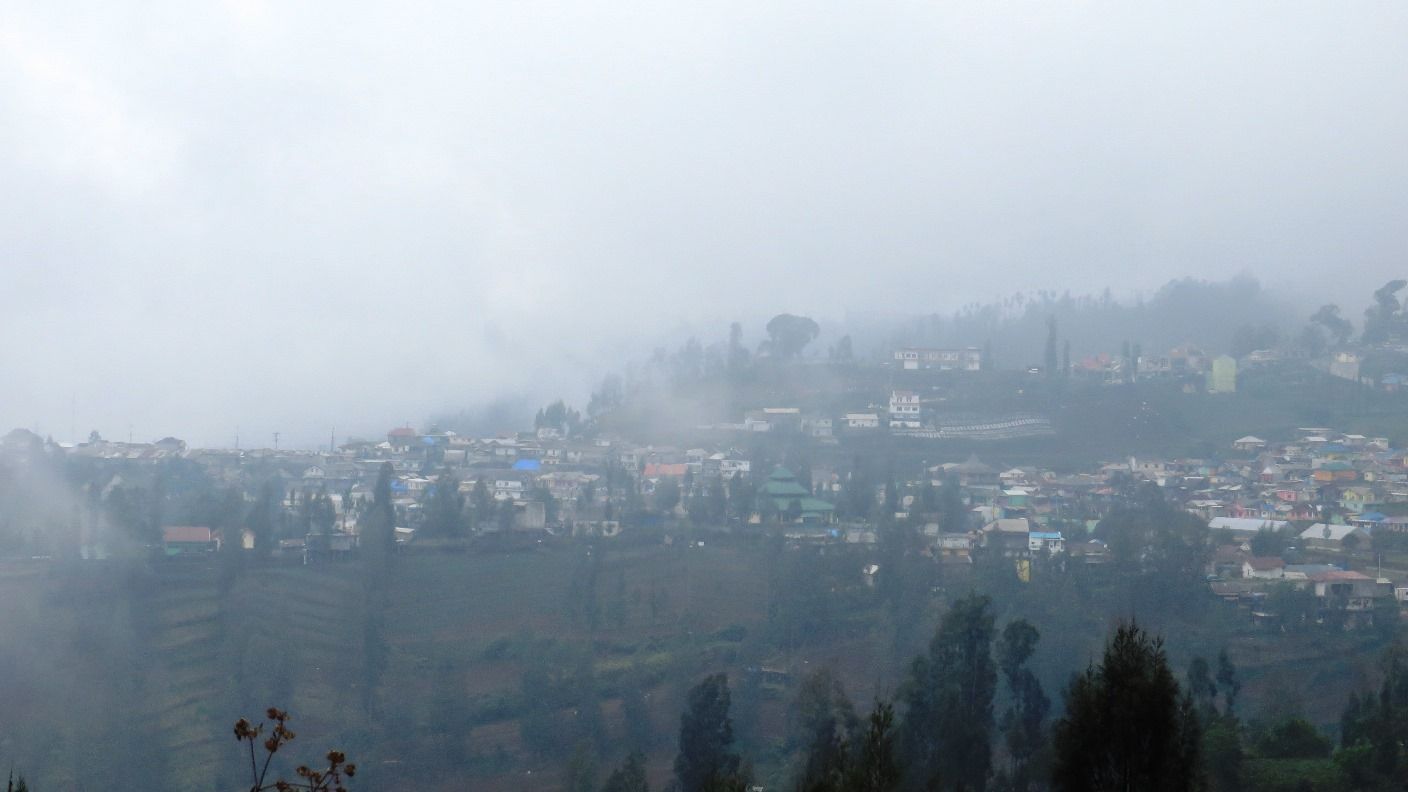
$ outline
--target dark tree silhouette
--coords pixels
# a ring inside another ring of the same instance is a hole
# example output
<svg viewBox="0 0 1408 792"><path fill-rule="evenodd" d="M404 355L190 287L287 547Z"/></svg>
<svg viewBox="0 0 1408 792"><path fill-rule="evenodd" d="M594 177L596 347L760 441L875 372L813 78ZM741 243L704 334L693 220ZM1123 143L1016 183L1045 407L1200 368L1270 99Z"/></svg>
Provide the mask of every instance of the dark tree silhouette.
<svg viewBox="0 0 1408 792"><path fill-rule="evenodd" d="M734 739L732 723L729 715L730 695L726 674L715 674L706 678L688 692L686 711L682 714L679 741L679 751L674 763L674 768L681 792L708 792L727 784L739 774L740 758L732 749Z"/></svg>
<svg viewBox="0 0 1408 792"><path fill-rule="evenodd" d="M1057 319L1052 315L1047 317L1047 333L1044 356L1045 374L1048 378L1057 376L1058 358Z"/></svg>
<svg viewBox="0 0 1408 792"><path fill-rule="evenodd" d="M426 532L431 535L445 537L463 537L465 527L464 514L465 499L459 492L459 479L447 469L441 472L426 499L424 525Z"/></svg>
<svg viewBox="0 0 1408 792"><path fill-rule="evenodd" d="M601 792L649 792L649 785L646 777L643 754L636 752L631 752L623 763L610 774L602 787Z"/></svg>
<svg viewBox="0 0 1408 792"><path fill-rule="evenodd" d="M926 655L915 658L902 697L906 707L902 731L902 753L906 768L906 786L919 789L985 790L991 766L990 738L993 725L993 702L998 674L991 654L995 623L988 597L971 594L955 602L943 619Z"/></svg>
<svg viewBox="0 0 1408 792"><path fill-rule="evenodd" d="M841 789L848 773L847 755L852 738L859 730L859 720L840 682L828 670L824 669L808 675L801 684L792 714L794 741L803 745L805 754L797 784L798 788L805 791Z"/></svg>
<svg viewBox="0 0 1408 792"><path fill-rule="evenodd" d="M898 788L901 777L901 769L896 758L895 743L896 730L893 705L878 700L868 719L865 731L860 736L857 744L853 746L850 753L851 766L846 787L847 792L889 792Z"/></svg>
<svg viewBox="0 0 1408 792"><path fill-rule="evenodd" d="M1198 751L1200 728L1190 699L1182 694L1168 664L1161 640L1146 633L1134 623L1120 625L1105 650L1102 661L1074 679L1065 696L1066 714L1054 727L1055 760L1052 783L1055 790L1151 790L1157 792L1179 792L1201 788L1202 782Z"/></svg>
<svg viewBox="0 0 1408 792"><path fill-rule="evenodd" d="M1036 677L1027 665L1040 637L1038 630L1025 620L1015 620L1006 626L998 643L998 661L1009 690L1011 704L1002 716L1002 727L1012 764L1012 787L1016 790L1027 790L1030 785L1030 761L1044 743L1043 724L1050 707L1050 702Z"/></svg>
<svg viewBox="0 0 1408 792"><path fill-rule="evenodd" d="M1320 307L1310 319L1312 324L1325 328L1330 334L1336 345L1342 345L1348 342L1353 333L1353 325L1347 320L1340 316L1340 310L1338 306L1333 304L1327 304Z"/></svg>
<svg viewBox="0 0 1408 792"><path fill-rule="evenodd" d="M785 359L794 357L819 334L819 327L814 320L804 316L797 316L784 313L774 317L767 323L766 328L770 341L770 349L775 356Z"/></svg>

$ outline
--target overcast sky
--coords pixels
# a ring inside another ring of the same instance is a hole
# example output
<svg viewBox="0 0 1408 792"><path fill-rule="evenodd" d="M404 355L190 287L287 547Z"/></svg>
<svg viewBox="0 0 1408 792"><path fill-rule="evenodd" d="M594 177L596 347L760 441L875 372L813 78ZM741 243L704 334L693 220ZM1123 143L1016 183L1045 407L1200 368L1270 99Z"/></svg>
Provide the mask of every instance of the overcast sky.
<svg viewBox="0 0 1408 792"><path fill-rule="evenodd" d="M1267 284L1348 299L1408 270L1408 5L1401 3L1118 3L542 2L304 2L0 2L0 431L23 424L63 439L96 427L110 437L180 435L196 443L268 443L273 430L303 445L323 441L332 425L367 433L506 393L579 393L605 366L669 333L787 310L838 319L850 311L923 312L1040 288L1146 293L1176 275L1218 278L1246 270Z"/></svg>

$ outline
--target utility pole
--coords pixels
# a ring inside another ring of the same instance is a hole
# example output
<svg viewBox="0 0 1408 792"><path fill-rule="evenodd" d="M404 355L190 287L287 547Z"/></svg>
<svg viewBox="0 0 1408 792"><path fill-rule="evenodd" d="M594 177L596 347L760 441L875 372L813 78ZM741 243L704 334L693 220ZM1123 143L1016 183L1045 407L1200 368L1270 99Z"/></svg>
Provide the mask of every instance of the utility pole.
<svg viewBox="0 0 1408 792"><path fill-rule="evenodd" d="M275 431L273 434L274 450L277 451L279 443L280 436L280 432Z"/></svg>

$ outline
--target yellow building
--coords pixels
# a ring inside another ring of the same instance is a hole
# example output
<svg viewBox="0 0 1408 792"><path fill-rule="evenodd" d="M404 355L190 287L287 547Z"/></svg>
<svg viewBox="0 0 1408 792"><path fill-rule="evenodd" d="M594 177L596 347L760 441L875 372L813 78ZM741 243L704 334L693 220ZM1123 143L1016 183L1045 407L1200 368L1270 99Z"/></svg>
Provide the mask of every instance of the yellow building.
<svg viewBox="0 0 1408 792"><path fill-rule="evenodd" d="M1212 393L1236 393L1237 363L1235 359L1226 355L1215 357L1207 376L1207 392Z"/></svg>

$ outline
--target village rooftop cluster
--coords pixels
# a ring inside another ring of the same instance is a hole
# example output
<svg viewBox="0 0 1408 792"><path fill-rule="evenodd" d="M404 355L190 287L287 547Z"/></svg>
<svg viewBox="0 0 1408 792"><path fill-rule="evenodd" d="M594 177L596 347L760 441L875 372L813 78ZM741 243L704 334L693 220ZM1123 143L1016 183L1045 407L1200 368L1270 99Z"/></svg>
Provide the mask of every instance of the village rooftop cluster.
<svg viewBox="0 0 1408 792"><path fill-rule="evenodd" d="M1288 442L1241 436L1215 459L1129 457L1073 474L1027 466L1003 467L972 456L924 466L924 474L907 480L863 481L832 467L812 464L800 471L746 452L738 442L690 449L645 445L616 438L573 439L554 429L483 438L397 426L380 441L348 441L331 453L264 449L195 449L174 438L135 444L100 439L65 448L18 429L0 440L5 462L22 464L55 455L109 467L108 492L173 459L198 466L213 480L246 493L255 478L278 480L281 516L270 555L290 562L319 563L358 553L358 517L370 505L377 477L390 470L397 546L405 553L468 546L501 549L574 539L700 541L710 531L734 533L777 531L794 545L874 546L880 519L912 525L924 544L923 553L950 575L963 575L983 549L1013 562L1021 579L1074 563L1096 565L1112 561L1108 546L1093 535L1098 523L1130 488L1145 481L1159 487L1166 499L1208 523L1210 552L1207 576L1211 592L1263 619L1270 588L1288 582L1315 594L1321 607L1369 617L1377 601L1408 597L1375 562L1374 546L1408 532L1408 453L1384 439L1307 426ZM257 538L247 528L234 535L210 525L165 525L155 554L172 560L209 555L229 541L254 551ZM116 529L98 513L81 520L75 539L80 557L99 560L114 554ZM451 532L427 525L429 507L440 486L451 486L464 521ZM733 440L758 431L808 431L797 410L766 411L768 427L738 426ZM935 493L947 486L960 494L964 517L942 516L934 508ZM904 422L912 406L905 392L895 391L889 413ZM324 519L307 518L310 502L327 512ZM874 577L880 567L868 562L860 573Z"/></svg>

